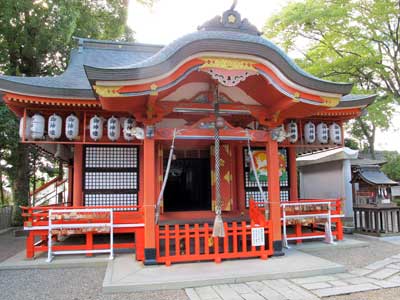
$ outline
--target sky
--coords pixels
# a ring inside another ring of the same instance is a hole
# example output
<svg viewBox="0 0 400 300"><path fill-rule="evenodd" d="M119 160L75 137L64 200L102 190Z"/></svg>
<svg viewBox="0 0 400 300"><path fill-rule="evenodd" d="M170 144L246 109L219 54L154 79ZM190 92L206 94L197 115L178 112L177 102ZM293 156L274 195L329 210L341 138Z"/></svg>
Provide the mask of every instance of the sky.
<svg viewBox="0 0 400 300"><path fill-rule="evenodd" d="M136 42L165 45L182 36L197 30L197 27L217 15L220 15L232 5L233 0L158 0L151 9L147 7L139 4L134 0L130 0L129 5L128 24L135 32ZM240 14L242 18L246 18L261 31L267 18L284 7L288 0L239 0L236 9ZM400 152L400 110L398 110L393 118L391 128L387 131L378 131L376 135L376 143L375 145L377 150L396 150Z"/></svg>

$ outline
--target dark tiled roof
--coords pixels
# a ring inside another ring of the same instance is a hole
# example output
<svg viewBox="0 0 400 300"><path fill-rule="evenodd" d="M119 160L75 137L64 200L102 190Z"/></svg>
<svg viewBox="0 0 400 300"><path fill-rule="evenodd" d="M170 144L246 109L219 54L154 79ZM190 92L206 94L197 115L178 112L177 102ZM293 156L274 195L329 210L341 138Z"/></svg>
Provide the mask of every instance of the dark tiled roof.
<svg viewBox="0 0 400 300"><path fill-rule="evenodd" d="M381 171L379 166L361 166L357 171L361 178L365 181L372 184L395 185L399 184L398 183L390 179Z"/></svg>
<svg viewBox="0 0 400 300"><path fill-rule="evenodd" d="M320 79L304 71L298 66L278 47L270 41L260 36L240 32L228 31L198 31L179 38L148 59L136 63L113 69L96 68L89 66L86 67L89 80L125 80L129 79L133 80L147 78L168 72L179 62L188 57L197 53L211 51L227 52L225 51L242 54L254 55L267 60L274 64L291 80L301 85L317 90L328 92L343 94L349 93L353 84L345 83L336 83Z"/></svg>
<svg viewBox="0 0 400 300"><path fill-rule="evenodd" d="M353 166L360 166L377 165L382 165L386 163L388 161L382 160L377 160L365 158L361 158L353 160L351 162L352 167Z"/></svg>
<svg viewBox="0 0 400 300"><path fill-rule="evenodd" d="M367 106L373 102L377 95L373 94L374 95L370 95L360 94L361 95L353 94L349 94L342 97L340 103L335 107L339 108L356 107L360 107Z"/></svg>
<svg viewBox="0 0 400 300"><path fill-rule="evenodd" d="M72 50L69 64L65 72L59 76L45 77L31 77L5 76L0 76L0 89L6 91L24 93L31 95L43 95L51 97L80 98L95 98L84 70L84 65L87 65L100 68L116 68L144 60L160 50L163 46L141 44L113 42L111 41L100 41L85 39L81 39L79 48Z"/></svg>

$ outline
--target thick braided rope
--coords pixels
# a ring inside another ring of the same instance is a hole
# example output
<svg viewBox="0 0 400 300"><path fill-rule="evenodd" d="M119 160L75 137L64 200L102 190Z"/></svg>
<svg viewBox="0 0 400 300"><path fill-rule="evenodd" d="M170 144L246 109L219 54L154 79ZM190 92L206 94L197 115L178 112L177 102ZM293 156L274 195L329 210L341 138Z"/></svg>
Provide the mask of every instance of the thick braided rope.
<svg viewBox="0 0 400 300"><path fill-rule="evenodd" d="M219 129L215 127L215 169L216 199L216 203L215 210L217 215L221 215L222 207L221 195L220 178L220 144Z"/></svg>

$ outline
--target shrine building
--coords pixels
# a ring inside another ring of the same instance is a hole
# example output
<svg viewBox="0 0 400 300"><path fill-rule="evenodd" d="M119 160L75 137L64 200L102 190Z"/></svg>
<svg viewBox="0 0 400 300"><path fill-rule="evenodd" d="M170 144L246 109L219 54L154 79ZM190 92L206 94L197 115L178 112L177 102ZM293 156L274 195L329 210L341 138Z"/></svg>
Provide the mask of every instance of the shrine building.
<svg viewBox="0 0 400 300"><path fill-rule="evenodd" d="M289 241L300 242L305 239L326 237L339 240L343 238L342 217L343 199L299 199L296 157L304 153L343 146L343 126L346 121L359 117L376 96L350 94L353 85L320 79L302 70L278 47L263 37L261 32L232 8L200 26L197 31L182 37L165 46L76 38L77 46L72 51L67 69L60 76L40 77L0 76L0 88L3 100L10 110L21 118L20 131L21 143L33 144L61 159L68 167L67 196L58 202L24 207L25 230L29 231L26 244L26 256L31 259L39 251L49 252L49 262L54 255L80 253L90 255L106 252L118 248L127 248L135 251L137 260L150 264L213 260L219 263L225 259L258 257L263 259L282 254ZM85 236L85 244L64 244L60 238L79 234ZM109 236L109 240L98 242L97 236ZM126 238L119 242L118 235Z"/></svg>

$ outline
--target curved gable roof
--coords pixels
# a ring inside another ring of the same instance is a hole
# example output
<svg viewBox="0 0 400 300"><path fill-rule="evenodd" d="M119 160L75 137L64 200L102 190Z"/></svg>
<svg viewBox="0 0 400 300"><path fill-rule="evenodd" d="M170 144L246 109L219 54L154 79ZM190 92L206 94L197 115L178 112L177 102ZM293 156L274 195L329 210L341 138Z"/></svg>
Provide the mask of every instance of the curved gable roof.
<svg viewBox="0 0 400 300"><path fill-rule="evenodd" d="M252 55L269 61L273 64L289 79L298 84L312 89L330 93L343 94L348 94L352 87L352 83L336 83L320 79L304 71L298 66L277 46L265 38L255 35L232 31L199 31L183 36L165 47L154 55L144 60L137 63L116 68L98 68L91 66L84 66L89 80L94 81L99 80L103 81L136 80L150 78L169 71L187 58L203 52L222 52L248 55Z"/></svg>

